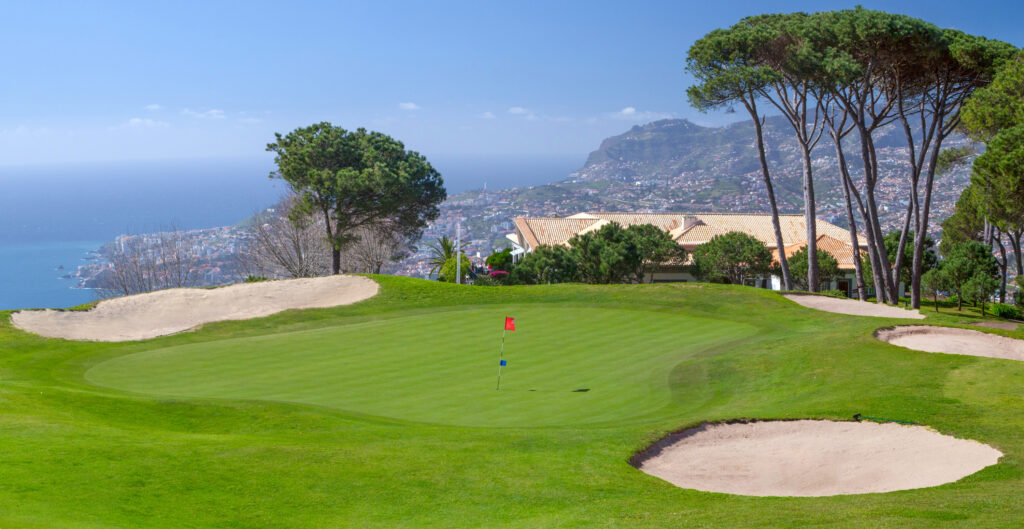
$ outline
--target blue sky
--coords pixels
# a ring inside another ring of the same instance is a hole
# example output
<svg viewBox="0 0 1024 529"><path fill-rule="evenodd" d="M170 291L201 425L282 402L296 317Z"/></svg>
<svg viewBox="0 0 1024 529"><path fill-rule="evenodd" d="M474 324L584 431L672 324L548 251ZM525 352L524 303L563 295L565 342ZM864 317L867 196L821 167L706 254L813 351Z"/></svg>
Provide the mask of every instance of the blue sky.
<svg viewBox="0 0 1024 529"><path fill-rule="evenodd" d="M377 2L160 2L6 3L0 31L0 165L31 165L93 161L268 157L263 148L274 134L325 119L346 128L366 127L388 133L429 156L546 155L585 155L603 139L637 124L665 117L687 118L707 125L735 120L735 115L702 115L687 107L684 92L689 82L683 71L686 50L696 38L753 13L848 8L853 2L507 2ZM936 23L1024 46L1024 1L987 2L919 1L862 2L866 7L906 13Z"/></svg>

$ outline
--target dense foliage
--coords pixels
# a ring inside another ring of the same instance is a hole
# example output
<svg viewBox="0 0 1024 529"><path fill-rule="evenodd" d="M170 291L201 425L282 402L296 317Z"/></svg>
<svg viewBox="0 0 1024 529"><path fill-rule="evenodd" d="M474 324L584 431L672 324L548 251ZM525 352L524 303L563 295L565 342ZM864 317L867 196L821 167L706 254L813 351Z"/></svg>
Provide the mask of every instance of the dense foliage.
<svg viewBox="0 0 1024 529"><path fill-rule="evenodd" d="M731 232L715 236L708 242L693 249L693 271L696 276L704 281L736 284L743 284L745 280L766 276L770 273L772 266L772 253L759 239L742 232Z"/></svg>
<svg viewBox="0 0 1024 529"><path fill-rule="evenodd" d="M525 256L522 262L513 269L511 281L522 284L538 284L568 282L578 282L596 284L643 282L646 273L667 262L681 263L685 258L685 250L674 241L668 233L652 225L635 225L624 228L618 223L610 222L593 231L578 234L569 239L567 246L540 247Z"/></svg>

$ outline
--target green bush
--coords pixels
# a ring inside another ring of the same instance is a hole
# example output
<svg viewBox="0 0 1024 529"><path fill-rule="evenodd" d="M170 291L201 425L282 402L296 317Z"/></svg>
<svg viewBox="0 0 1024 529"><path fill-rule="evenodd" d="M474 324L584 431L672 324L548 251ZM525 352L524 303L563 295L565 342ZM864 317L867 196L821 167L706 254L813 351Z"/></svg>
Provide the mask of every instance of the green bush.
<svg viewBox="0 0 1024 529"><path fill-rule="evenodd" d="M1018 308L1007 304L999 303L994 303L991 308L992 314L998 317L1006 319L1022 319L1022 314Z"/></svg>
<svg viewBox="0 0 1024 529"><path fill-rule="evenodd" d="M250 275L245 278L244 282L247 283L251 283L258 282L266 281L270 280L267 277L263 276Z"/></svg>
<svg viewBox="0 0 1024 529"><path fill-rule="evenodd" d="M846 293L840 290L827 290L819 292L821 295L838 298L847 298Z"/></svg>

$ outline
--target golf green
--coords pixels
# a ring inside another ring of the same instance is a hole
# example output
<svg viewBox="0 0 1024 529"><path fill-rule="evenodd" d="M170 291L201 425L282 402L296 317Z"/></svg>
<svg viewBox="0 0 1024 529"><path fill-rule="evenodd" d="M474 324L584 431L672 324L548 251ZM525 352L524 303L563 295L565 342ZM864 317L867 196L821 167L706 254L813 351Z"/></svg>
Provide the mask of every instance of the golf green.
<svg viewBox="0 0 1024 529"><path fill-rule="evenodd" d="M922 320L887 320L814 311L761 288L705 284L463 286L390 276L373 276L380 293L362 302L327 309L291 310L260 319L211 323L193 331L137 342L83 342L39 337L12 327L8 311L0 311L0 528L138 529L229 528L254 529L491 527L533 529L708 527L981 528L1018 527L1024 490L1024 362L913 351L875 339L877 328ZM683 489L630 466L630 458L665 435L711 421L758 419L848 420L855 414L917 422L945 435L982 442L1004 453L998 463L950 484L897 492L819 497L751 497ZM501 391L494 390L504 317L515 317L517 330L506 335ZM926 311L925 323L961 327L966 313ZM986 332L1024 339L1024 330Z"/></svg>
<svg viewBox="0 0 1024 529"><path fill-rule="evenodd" d="M400 315L324 328L161 348L114 358L96 365L84 375L93 383L124 390L162 396L269 400L318 405L371 415L423 422L475 426L519 426L604 424L667 415L671 401L670 375L676 364L756 332L752 325L657 311L520 305L491 305ZM499 349L505 315L515 316L518 330L506 334L501 390L496 390Z"/></svg>

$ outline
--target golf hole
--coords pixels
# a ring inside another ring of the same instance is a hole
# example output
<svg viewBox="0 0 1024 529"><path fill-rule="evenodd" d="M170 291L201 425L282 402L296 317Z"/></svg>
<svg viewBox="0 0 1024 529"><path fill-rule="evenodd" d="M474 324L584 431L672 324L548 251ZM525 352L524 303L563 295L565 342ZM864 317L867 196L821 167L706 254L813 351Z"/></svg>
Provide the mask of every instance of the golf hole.
<svg viewBox="0 0 1024 529"><path fill-rule="evenodd" d="M944 435L924 427L887 423L807 420L704 424L669 436L634 457L632 463L642 471L684 488L749 496L800 496L805 497L886 492L935 486L959 480L997 462L1003 453L985 444Z"/></svg>
<svg viewBox="0 0 1024 529"><path fill-rule="evenodd" d="M926 352L971 355L1024 361L1024 341L973 330L951 327L912 325L878 329L875 334L878 339L902 347Z"/></svg>

